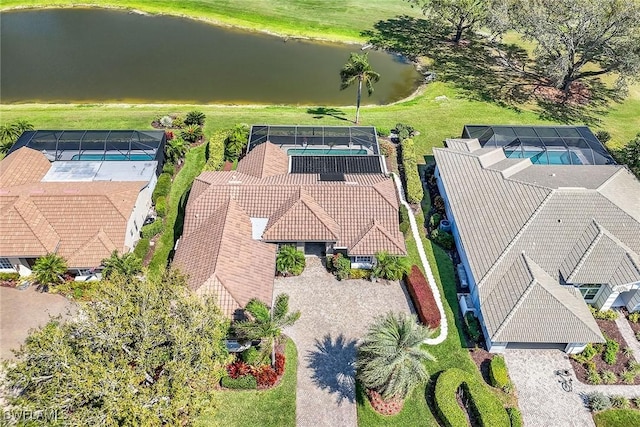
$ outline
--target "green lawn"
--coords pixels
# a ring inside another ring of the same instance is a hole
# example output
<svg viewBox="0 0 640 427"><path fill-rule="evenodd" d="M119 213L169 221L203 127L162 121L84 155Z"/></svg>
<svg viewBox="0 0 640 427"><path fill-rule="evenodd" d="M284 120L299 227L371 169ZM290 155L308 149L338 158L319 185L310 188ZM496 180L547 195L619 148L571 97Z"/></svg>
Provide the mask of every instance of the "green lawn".
<svg viewBox="0 0 640 427"><path fill-rule="evenodd" d="M203 426L245 427L252 426L267 427L271 426L278 427L294 426L296 417L296 389L297 367L297 350L292 340L288 339L285 352L286 360L286 370L282 381L278 387L265 391L228 391L216 393L215 398L215 404L212 413L205 413L196 420L196 426Z"/></svg>
<svg viewBox="0 0 640 427"><path fill-rule="evenodd" d="M628 409L612 409L600 412L594 415L594 420L597 427L623 427L640 426L640 410Z"/></svg>

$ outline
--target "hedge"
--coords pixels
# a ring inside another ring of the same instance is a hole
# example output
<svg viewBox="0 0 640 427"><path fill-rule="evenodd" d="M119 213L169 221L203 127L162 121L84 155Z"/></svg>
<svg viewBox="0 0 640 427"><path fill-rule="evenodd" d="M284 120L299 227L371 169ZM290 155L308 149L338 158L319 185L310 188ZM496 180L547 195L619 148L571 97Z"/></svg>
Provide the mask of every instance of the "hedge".
<svg viewBox="0 0 640 427"><path fill-rule="evenodd" d="M411 203L420 203L424 196L422 184L418 173L416 156L415 151L414 144L412 139L406 139L401 142L402 160L406 184L407 200Z"/></svg>
<svg viewBox="0 0 640 427"><path fill-rule="evenodd" d="M169 174L172 176L173 176L175 172L175 167L173 163L168 162L163 165L162 172L165 173Z"/></svg>
<svg viewBox="0 0 640 427"><path fill-rule="evenodd" d="M149 238L141 238L137 243L135 247L133 252L136 257L142 260L145 258L149 250L150 246L150 242Z"/></svg>
<svg viewBox="0 0 640 427"><path fill-rule="evenodd" d="M401 232L402 232L405 236L410 228L410 222L409 217L408 210L405 206L405 205L400 204L399 215L400 223L399 227Z"/></svg>
<svg viewBox="0 0 640 427"><path fill-rule="evenodd" d="M518 408L512 407L508 407L510 408L506 408L506 410L508 414L510 419L511 427L522 427L523 425L522 417L521 413Z"/></svg>
<svg viewBox="0 0 640 427"><path fill-rule="evenodd" d="M150 239L159 234L163 231L164 227L163 221L159 219L152 223L142 227L141 232L142 238Z"/></svg>
<svg viewBox="0 0 640 427"><path fill-rule="evenodd" d="M500 355L495 355L491 360L489 366L489 374L491 385L498 388L502 389L507 386L510 382L506 365L504 357Z"/></svg>
<svg viewBox="0 0 640 427"><path fill-rule="evenodd" d="M220 171L224 163L224 150L225 148L224 143L227 133L223 131L218 130L210 137L207 148L207 158L206 163L203 169L205 171Z"/></svg>
<svg viewBox="0 0 640 427"><path fill-rule="evenodd" d="M161 173L158 179L154 190L152 196L152 202L155 204L158 197L168 196L170 191L171 185L171 176L167 173Z"/></svg>
<svg viewBox="0 0 640 427"><path fill-rule="evenodd" d="M236 379L234 379L228 376L223 377L221 381L221 385L226 388L233 389L257 389L257 383L256 378L252 375L247 375Z"/></svg>
<svg viewBox="0 0 640 427"><path fill-rule="evenodd" d="M473 375L457 368L450 368L439 375L435 388L435 403L437 414L445 426L450 427L468 426L466 415L456 400L456 392L461 387L469 398L470 408L474 413L479 421L479 425L483 427L510 427L511 423L508 415L499 399L495 396Z"/></svg>
<svg viewBox="0 0 640 427"><path fill-rule="evenodd" d="M161 196L157 198L155 205L155 210L158 216L162 218L164 218L167 212L167 205L166 198L165 196Z"/></svg>
<svg viewBox="0 0 640 427"><path fill-rule="evenodd" d="M432 329L439 328L441 320L440 313L431 289L422 271L415 265L413 265L409 274L406 279L407 287L409 293L411 297L420 321Z"/></svg>

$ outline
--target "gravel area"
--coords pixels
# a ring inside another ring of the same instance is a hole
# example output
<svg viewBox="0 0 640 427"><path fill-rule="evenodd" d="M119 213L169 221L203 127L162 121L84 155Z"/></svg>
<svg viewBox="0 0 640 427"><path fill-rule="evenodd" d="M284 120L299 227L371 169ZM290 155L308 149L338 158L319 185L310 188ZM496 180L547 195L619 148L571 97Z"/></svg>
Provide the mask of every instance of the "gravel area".
<svg viewBox="0 0 640 427"><path fill-rule="evenodd" d="M358 280L337 281L324 267L318 257L307 257L307 266L300 277L277 278L275 282L275 294L286 293L290 296L290 310L301 310L302 314L297 324L283 331L295 341L299 353L297 387L296 417L298 426L357 426L353 364L358 340L363 336L374 317L390 311L413 312L408 294L402 285L397 282L387 284Z"/></svg>

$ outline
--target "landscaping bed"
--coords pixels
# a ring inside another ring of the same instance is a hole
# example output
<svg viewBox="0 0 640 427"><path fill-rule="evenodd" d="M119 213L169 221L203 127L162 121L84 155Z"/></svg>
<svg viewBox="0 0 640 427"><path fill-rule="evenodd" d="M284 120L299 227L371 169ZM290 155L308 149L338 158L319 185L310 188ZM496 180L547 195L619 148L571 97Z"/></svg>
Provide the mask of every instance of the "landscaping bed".
<svg viewBox="0 0 640 427"><path fill-rule="evenodd" d="M637 340L640 341L640 320L635 322L629 317L632 315L635 319L635 314L630 314L629 312L623 309L621 312L624 315L628 322L635 335Z"/></svg>

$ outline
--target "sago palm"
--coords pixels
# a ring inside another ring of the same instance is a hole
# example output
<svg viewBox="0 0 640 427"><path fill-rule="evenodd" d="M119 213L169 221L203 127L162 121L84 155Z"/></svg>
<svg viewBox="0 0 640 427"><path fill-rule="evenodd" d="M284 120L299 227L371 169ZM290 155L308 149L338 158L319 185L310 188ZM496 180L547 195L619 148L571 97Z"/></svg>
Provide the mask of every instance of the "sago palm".
<svg viewBox="0 0 640 427"><path fill-rule="evenodd" d="M306 264L304 253L296 249L296 247L291 245L285 245L279 250L276 261L276 268L279 273L284 274L290 273L294 275L297 275L301 274Z"/></svg>
<svg viewBox="0 0 640 427"><path fill-rule="evenodd" d="M432 331L418 324L415 316L404 313L397 313L389 312L384 316L378 317L370 327L367 334L359 348L356 363L358 378L365 388L378 392L384 400L397 399L403 399L419 384L426 382L429 375L424 363L435 358L426 350L421 347L424 340L432 336Z"/></svg>
<svg viewBox="0 0 640 427"><path fill-rule="evenodd" d="M188 150L189 146L183 138L178 137L166 142L165 149L165 156L167 160L171 163L176 164L180 159L184 157Z"/></svg>
<svg viewBox="0 0 640 427"><path fill-rule="evenodd" d="M407 257L393 255L386 252L379 252L376 256L376 264L373 270L374 275L377 277L393 280L399 280L411 270L411 263Z"/></svg>
<svg viewBox="0 0 640 427"><path fill-rule="evenodd" d="M131 277L141 272L142 268L142 261L132 253L127 253L120 256L117 250L114 250L109 258L105 258L101 262L103 266L102 275L105 278L109 278L112 274L116 273L126 277Z"/></svg>
<svg viewBox="0 0 640 427"><path fill-rule="evenodd" d="M47 289L50 285L54 285L62 282L63 280L62 276L68 269L65 259L60 256L53 253L50 253L37 259L33 267L32 272L35 280L41 288Z"/></svg>
<svg viewBox="0 0 640 427"><path fill-rule="evenodd" d="M374 91L373 84L378 82L381 75L374 71L369 63L367 53L363 54L351 53L348 61L343 67L340 72L341 82L341 90L345 89L357 82L358 86L357 93L356 114L355 123L359 124L359 113L363 82L366 87L369 97Z"/></svg>

